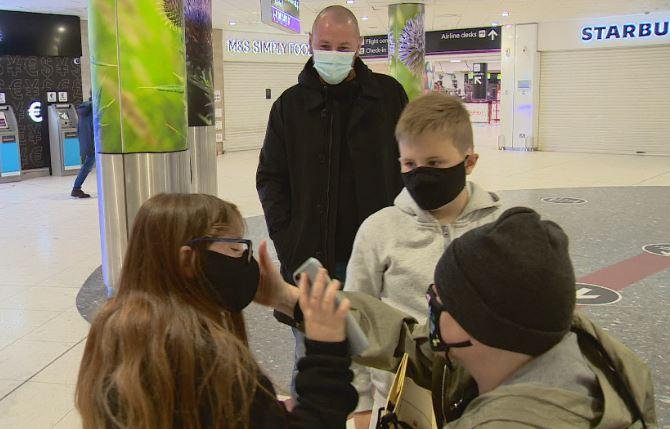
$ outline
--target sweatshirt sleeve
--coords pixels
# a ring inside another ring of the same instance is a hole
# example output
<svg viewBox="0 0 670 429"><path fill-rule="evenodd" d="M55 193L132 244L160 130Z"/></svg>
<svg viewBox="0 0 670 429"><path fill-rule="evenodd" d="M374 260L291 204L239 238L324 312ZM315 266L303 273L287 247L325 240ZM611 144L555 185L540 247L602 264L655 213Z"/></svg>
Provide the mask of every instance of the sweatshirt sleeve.
<svg viewBox="0 0 670 429"><path fill-rule="evenodd" d="M346 280L344 291L360 292L379 299L383 289L383 279L385 267L382 263L377 240L384 235L374 233L374 218L370 218L361 225L355 239L351 256L348 264ZM373 405L373 398L371 374L370 368L354 363L351 368L354 375L353 384L359 394L359 401L355 412L362 412L371 410Z"/></svg>
<svg viewBox="0 0 670 429"><path fill-rule="evenodd" d="M355 362L362 365L392 372L396 371L404 353L408 353L411 364L413 380L422 387L430 389L432 366L434 356L428 340L428 327L426 323L420 324L412 317L367 294L343 291L339 295L343 298L348 298L351 303L351 313L369 340L369 347L361 356L353 358ZM304 331L304 319L297 303L292 326ZM347 366L352 362L348 360Z"/></svg>
<svg viewBox="0 0 670 429"><path fill-rule="evenodd" d="M355 408L359 397L351 384L353 376L349 368L351 360L348 356L348 349L346 341L339 343L327 343L305 340L306 350L306 356L299 361L298 366L299 373L296 378L296 389L298 396L298 403L293 411L288 414L288 428L295 429L317 428L322 429L338 428L344 429L349 415Z"/></svg>
<svg viewBox="0 0 670 429"><path fill-rule="evenodd" d="M355 357L354 362L358 364L392 372L396 371L404 353L409 355L412 378L417 384L431 390L433 355L428 339L428 324L419 324L415 319L379 300L358 292L344 292L340 295L349 299L352 306L351 314L357 321L368 338L369 348L359 357Z"/></svg>
<svg viewBox="0 0 670 429"><path fill-rule="evenodd" d="M379 299L383 290L383 279L385 268L383 261L383 255L380 254L378 240L385 235L380 233L375 226L375 215L363 222L356 236L347 269L346 282L344 288L345 291L359 292L364 293Z"/></svg>

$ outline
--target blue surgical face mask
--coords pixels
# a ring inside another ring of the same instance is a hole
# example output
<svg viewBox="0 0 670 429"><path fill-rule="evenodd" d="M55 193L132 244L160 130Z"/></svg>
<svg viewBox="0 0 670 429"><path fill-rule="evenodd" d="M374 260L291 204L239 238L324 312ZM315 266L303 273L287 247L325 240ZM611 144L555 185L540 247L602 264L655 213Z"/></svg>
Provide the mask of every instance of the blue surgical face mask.
<svg viewBox="0 0 670 429"><path fill-rule="evenodd" d="M314 67L322 79L329 84L336 85L344 81L349 75L353 67L355 52L326 51L322 50L313 50L314 63Z"/></svg>

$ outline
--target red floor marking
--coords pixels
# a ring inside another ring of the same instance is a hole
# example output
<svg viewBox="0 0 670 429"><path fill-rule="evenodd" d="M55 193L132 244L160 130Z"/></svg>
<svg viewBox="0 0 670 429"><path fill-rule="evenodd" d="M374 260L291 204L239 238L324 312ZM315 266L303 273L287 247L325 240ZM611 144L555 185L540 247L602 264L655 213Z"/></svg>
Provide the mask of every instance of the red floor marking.
<svg viewBox="0 0 670 429"><path fill-rule="evenodd" d="M670 257L661 256L648 253L645 253L620 262L587 275L579 279L578 282L602 286L618 291L633 284L634 284L647 277L664 270L670 267Z"/></svg>

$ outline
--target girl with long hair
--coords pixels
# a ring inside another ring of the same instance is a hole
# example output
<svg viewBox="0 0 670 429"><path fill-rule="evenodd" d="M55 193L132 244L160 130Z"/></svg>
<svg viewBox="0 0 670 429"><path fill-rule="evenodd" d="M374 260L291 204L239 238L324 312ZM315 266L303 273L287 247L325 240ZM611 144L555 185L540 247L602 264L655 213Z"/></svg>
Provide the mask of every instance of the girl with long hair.
<svg viewBox="0 0 670 429"><path fill-rule="evenodd" d="M315 285L310 296L304 281L300 291L287 287L269 257L265 242L260 245L260 265L253 256L251 242L242 238L245 231L243 217L235 206L212 196L196 194L162 194L149 199L138 212L129 241L117 294L102 307L92 324L81 364L75 400L85 429L228 428L344 428L347 416L356 407L357 395L352 386L345 334L345 317L350 306L346 299L338 307L334 302L337 285L334 281L327 289ZM289 413L278 400L272 384L262 372L249 350L242 311L252 300L292 316L297 293L302 293L301 305L305 321L307 356L301 362L297 384L300 395L297 406Z"/></svg>

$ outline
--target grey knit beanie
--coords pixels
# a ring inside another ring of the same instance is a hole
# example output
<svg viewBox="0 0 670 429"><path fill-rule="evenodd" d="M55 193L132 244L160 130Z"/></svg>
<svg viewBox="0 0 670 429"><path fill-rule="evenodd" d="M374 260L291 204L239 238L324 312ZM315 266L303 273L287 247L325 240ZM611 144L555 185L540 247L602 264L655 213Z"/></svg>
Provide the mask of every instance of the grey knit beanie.
<svg viewBox="0 0 670 429"><path fill-rule="evenodd" d="M540 220L540 216L532 209L519 207L505 211L497 221L472 230L452 242L438 263L435 273L436 288L445 308L460 325L477 340L492 347L535 356L542 354L561 341L570 328L576 300L574 271L568 252L568 238L561 228L553 222Z"/></svg>

